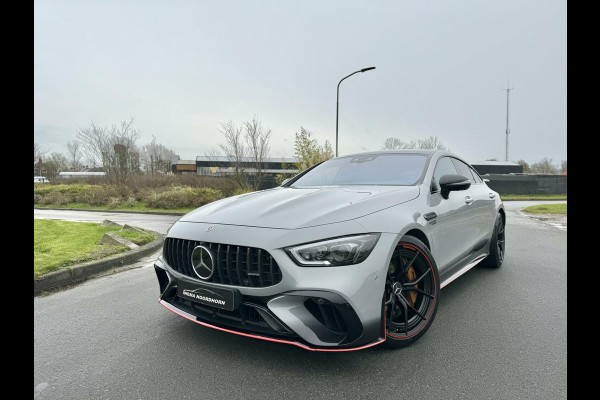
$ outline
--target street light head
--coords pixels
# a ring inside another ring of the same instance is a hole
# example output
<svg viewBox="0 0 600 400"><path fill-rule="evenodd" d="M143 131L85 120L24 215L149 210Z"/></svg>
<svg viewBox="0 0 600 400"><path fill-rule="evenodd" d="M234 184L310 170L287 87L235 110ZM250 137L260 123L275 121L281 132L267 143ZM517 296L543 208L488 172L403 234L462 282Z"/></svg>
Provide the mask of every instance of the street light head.
<svg viewBox="0 0 600 400"><path fill-rule="evenodd" d="M364 72L377 68L375 67L366 67L368 68L364 68L360 70L360 72Z"/></svg>

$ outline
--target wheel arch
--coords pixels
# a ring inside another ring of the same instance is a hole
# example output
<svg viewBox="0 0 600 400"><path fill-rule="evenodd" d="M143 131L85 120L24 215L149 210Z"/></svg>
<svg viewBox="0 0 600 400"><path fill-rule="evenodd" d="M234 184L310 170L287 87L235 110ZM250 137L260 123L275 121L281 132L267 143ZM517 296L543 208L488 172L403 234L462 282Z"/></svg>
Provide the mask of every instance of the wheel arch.
<svg viewBox="0 0 600 400"><path fill-rule="evenodd" d="M401 237L410 236L415 237L421 241L425 244L429 251L431 251L431 248L429 240L426 234L421 230L417 228L413 228L409 230Z"/></svg>

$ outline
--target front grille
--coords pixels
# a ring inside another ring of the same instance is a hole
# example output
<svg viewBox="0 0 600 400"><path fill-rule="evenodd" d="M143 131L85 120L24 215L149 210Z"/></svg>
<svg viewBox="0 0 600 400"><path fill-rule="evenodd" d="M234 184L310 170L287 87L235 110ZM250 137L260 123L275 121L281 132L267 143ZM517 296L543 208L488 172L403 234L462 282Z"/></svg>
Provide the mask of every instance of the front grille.
<svg viewBox="0 0 600 400"><path fill-rule="evenodd" d="M164 243L163 254L167 263L178 272L190 277L197 278L191 263L191 255L194 248L199 245L209 248L212 253L215 264L214 272L208 282L248 287L267 287L279 283L282 279L281 270L271 255L265 250L257 248L205 242L173 238L166 238Z"/></svg>

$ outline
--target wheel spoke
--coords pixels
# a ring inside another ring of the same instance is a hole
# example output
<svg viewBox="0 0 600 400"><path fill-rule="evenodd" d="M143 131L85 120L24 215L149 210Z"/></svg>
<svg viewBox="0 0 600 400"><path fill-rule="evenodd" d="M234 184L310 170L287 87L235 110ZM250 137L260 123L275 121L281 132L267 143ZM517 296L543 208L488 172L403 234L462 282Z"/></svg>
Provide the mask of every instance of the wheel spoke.
<svg viewBox="0 0 600 400"><path fill-rule="evenodd" d="M408 292L413 291L419 293L428 297L432 299L434 298L434 296L422 290L417 288L405 287L403 285L403 291L407 291Z"/></svg>
<svg viewBox="0 0 600 400"><path fill-rule="evenodd" d="M410 268L412 264L416 259L418 257L419 253L420 252L416 251L414 256L413 257L407 264L404 268L403 273L403 275L407 273L408 269Z"/></svg>
<svg viewBox="0 0 600 400"><path fill-rule="evenodd" d="M405 333L407 337L408 335L408 312L407 305L403 298L400 296L398 296L399 301L400 299L400 304L403 306L404 310L403 315L404 313L405 325Z"/></svg>
<svg viewBox="0 0 600 400"><path fill-rule="evenodd" d="M427 271L420 277L416 280L411 282L405 283L410 286L412 286L411 287L416 285L417 284L426 277L429 272L431 272L431 269L427 269Z"/></svg>
<svg viewBox="0 0 600 400"><path fill-rule="evenodd" d="M416 309L401 295L397 295L399 294L395 295L402 301L400 301L406 309L406 305L407 306L413 310L421 319L425 320L426 318Z"/></svg>

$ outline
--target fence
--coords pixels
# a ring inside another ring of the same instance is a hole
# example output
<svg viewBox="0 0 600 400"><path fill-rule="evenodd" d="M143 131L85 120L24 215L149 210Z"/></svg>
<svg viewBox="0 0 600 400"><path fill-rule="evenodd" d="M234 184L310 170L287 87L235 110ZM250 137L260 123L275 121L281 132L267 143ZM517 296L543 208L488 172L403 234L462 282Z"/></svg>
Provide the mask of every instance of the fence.
<svg viewBox="0 0 600 400"><path fill-rule="evenodd" d="M481 176L490 180L488 186L501 195L506 194L567 194L567 175L511 175L490 174Z"/></svg>

